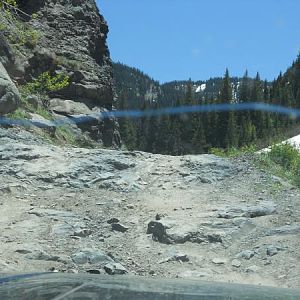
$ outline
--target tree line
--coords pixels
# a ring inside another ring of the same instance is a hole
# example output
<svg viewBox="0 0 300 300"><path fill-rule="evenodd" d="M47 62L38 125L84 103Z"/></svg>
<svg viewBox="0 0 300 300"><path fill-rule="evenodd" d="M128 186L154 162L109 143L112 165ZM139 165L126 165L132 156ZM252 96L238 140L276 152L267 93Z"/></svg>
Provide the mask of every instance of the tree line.
<svg viewBox="0 0 300 300"><path fill-rule="evenodd" d="M137 119L125 118L119 120L122 139L125 146L130 150L139 150L148 152L175 155L207 153L212 148L221 148L225 149L234 148L255 144L268 144L279 134L284 133L298 124L299 120L291 116L287 116L274 113L259 111L229 111L223 112L214 111L206 113L197 113L173 115L165 115L158 117L145 117ZM203 93L200 100L194 89L194 84L190 79L187 83L184 94L175 93L173 102L163 98L163 87L158 101L144 101L140 99L133 108L130 102L134 95L126 95L126 90L119 90L119 96L118 109L124 110L135 108L142 110L153 109L158 109L168 106L196 105L200 104L223 104L255 102L260 102L270 104L276 104L292 108L300 108L300 54L284 74L280 73L277 79L272 82L262 81L258 72L254 79L249 77L247 71L237 84L237 78L233 78L236 84L232 84L228 69L220 81L217 92L211 93ZM170 87L168 96L170 97Z"/></svg>

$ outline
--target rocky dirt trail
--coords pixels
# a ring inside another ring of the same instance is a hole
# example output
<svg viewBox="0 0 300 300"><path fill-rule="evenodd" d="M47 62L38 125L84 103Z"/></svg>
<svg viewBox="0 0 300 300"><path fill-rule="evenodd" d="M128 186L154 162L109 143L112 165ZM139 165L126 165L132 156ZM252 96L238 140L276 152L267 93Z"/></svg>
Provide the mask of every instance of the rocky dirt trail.
<svg viewBox="0 0 300 300"><path fill-rule="evenodd" d="M28 132L16 129L0 129L0 224L1 228L0 245L0 273L41 271L86 272L97 274L132 274L145 276L179 278L192 278L202 280L247 283L285 287L300 287L300 195L298 190L283 181L256 168L248 157L231 160L209 155L175 157L136 152L126 152L98 149L62 148L44 143Z"/></svg>

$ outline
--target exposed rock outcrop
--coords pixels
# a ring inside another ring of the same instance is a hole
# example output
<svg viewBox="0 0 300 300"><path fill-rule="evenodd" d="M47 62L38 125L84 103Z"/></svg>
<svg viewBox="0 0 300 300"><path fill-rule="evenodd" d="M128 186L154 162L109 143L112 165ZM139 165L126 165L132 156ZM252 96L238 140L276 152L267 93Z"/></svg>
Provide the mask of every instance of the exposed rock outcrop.
<svg viewBox="0 0 300 300"><path fill-rule="evenodd" d="M61 97L87 103L91 106L97 106L104 107L108 109L112 109L113 96L112 69L106 39L108 31L108 27L104 19L100 14L94 0L81 0L73 1L69 0L49 1L36 1L40 4L34 4L30 1L22 1L21 8L26 12L30 13L34 12L37 17L30 21L32 25L42 31L43 35L39 40L37 45L44 50L37 48L31 57L32 61L27 69L27 76L35 76L36 72L47 71L52 63L56 63L63 66L71 72L72 81L70 86L59 93ZM39 62L47 62L44 66Z"/></svg>
<svg viewBox="0 0 300 300"><path fill-rule="evenodd" d="M0 60L4 65L12 79L22 84L31 81L44 72L61 73L67 73L70 78L70 84L61 90L49 93L50 99L54 98L62 100L69 100L82 103L94 112L113 109L113 104L115 96L113 84L112 66L109 52L106 42L108 27L98 9L94 0L41 0L37 1L25 0L17 1L18 6L24 13L19 13L20 21L31 28L28 32L30 47L27 42L22 45L15 46L6 34L0 36ZM114 143L116 121L112 119L106 120L95 120L87 127L93 127L92 137L108 146ZM86 132L87 126L79 127ZM10 31L9 23L6 30ZM97 134L94 133L97 126Z"/></svg>
<svg viewBox="0 0 300 300"><path fill-rule="evenodd" d="M13 83L1 62L0 63L0 115L6 114L13 111L17 108L20 101L20 95L14 83Z"/></svg>

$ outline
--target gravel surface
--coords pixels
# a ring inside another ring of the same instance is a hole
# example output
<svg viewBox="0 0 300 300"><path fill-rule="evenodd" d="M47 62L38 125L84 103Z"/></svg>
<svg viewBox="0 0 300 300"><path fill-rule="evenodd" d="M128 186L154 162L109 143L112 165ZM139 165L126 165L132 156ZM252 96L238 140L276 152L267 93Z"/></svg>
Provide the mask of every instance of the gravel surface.
<svg viewBox="0 0 300 300"><path fill-rule="evenodd" d="M144 276L178 278L190 278L203 280L255 284L282 287L300 287L300 195L297 189L281 180L256 168L248 157L231 160L209 155L175 157L138 152L126 152L98 149L64 148L46 144L29 133L16 129L0 129L0 223L1 227L0 246L0 272L27 272L48 270L73 273L86 272L93 274L131 274Z"/></svg>

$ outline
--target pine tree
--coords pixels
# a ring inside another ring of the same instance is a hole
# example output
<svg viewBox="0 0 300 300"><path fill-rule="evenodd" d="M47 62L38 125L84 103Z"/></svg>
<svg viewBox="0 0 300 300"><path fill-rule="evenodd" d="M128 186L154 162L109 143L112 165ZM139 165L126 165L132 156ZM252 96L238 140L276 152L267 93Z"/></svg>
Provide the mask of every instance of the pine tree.
<svg viewBox="0 0 300 300"><path fill-rule="evenodd" d="M246 70L241 82L238 93L239 97L239 102L249 102L250 98L250 80L248 76L248 71Z"/></svg>
<svg viewBox="0 0 300 300"><path fill-rule="evenodd" d="M122 121L122 126L121 135L123 138L124 144L125 144L127 149L130 150L135 150L137 146L137 134L136 127L134 123L131 119L127 118L126 119Z"/></svg>
<svg viewBox="0 0 300 300"><path fill-rule="evenodd" d="M295 69L294 82L294 88L295 104L297 108L300 108L300 51L298 55L298 56L295 62L294 69Z"/></svg>
<svg viewBox="0 0 300 300"><path fill-rule="evenodd" d="M228 112L221 112L219 115L218 137L220 141L221 147L225 148L236 147L238 143L238 132L236 124L235 115L233 111ZM225 75L223 81L220 97L221 103L228 104L232 104L232 91L228 68L226 70Z"/></svg>
<svg viewBox="0 0 300 300"><path fill-rule="evenodd" d="M261 111L255 111L252 115L252 119L254 126L255 124L257 134L259 138L263 138L266 137L265 118L265 113ZM264 100L264 94L262 82L260 78L260 76L258 72L254 81L251 93L251 97L254 102L263 102Z"/></svg>
<svg viewBox="0 0 300 300"><path fill-rule="evenodd" d="M204 128L203 119L203 115L198 114L193 116L193 128L192 145L193 147L192 152L197 154L201 153L205 153L205 151L207 151L206 137Z"/></svg>

